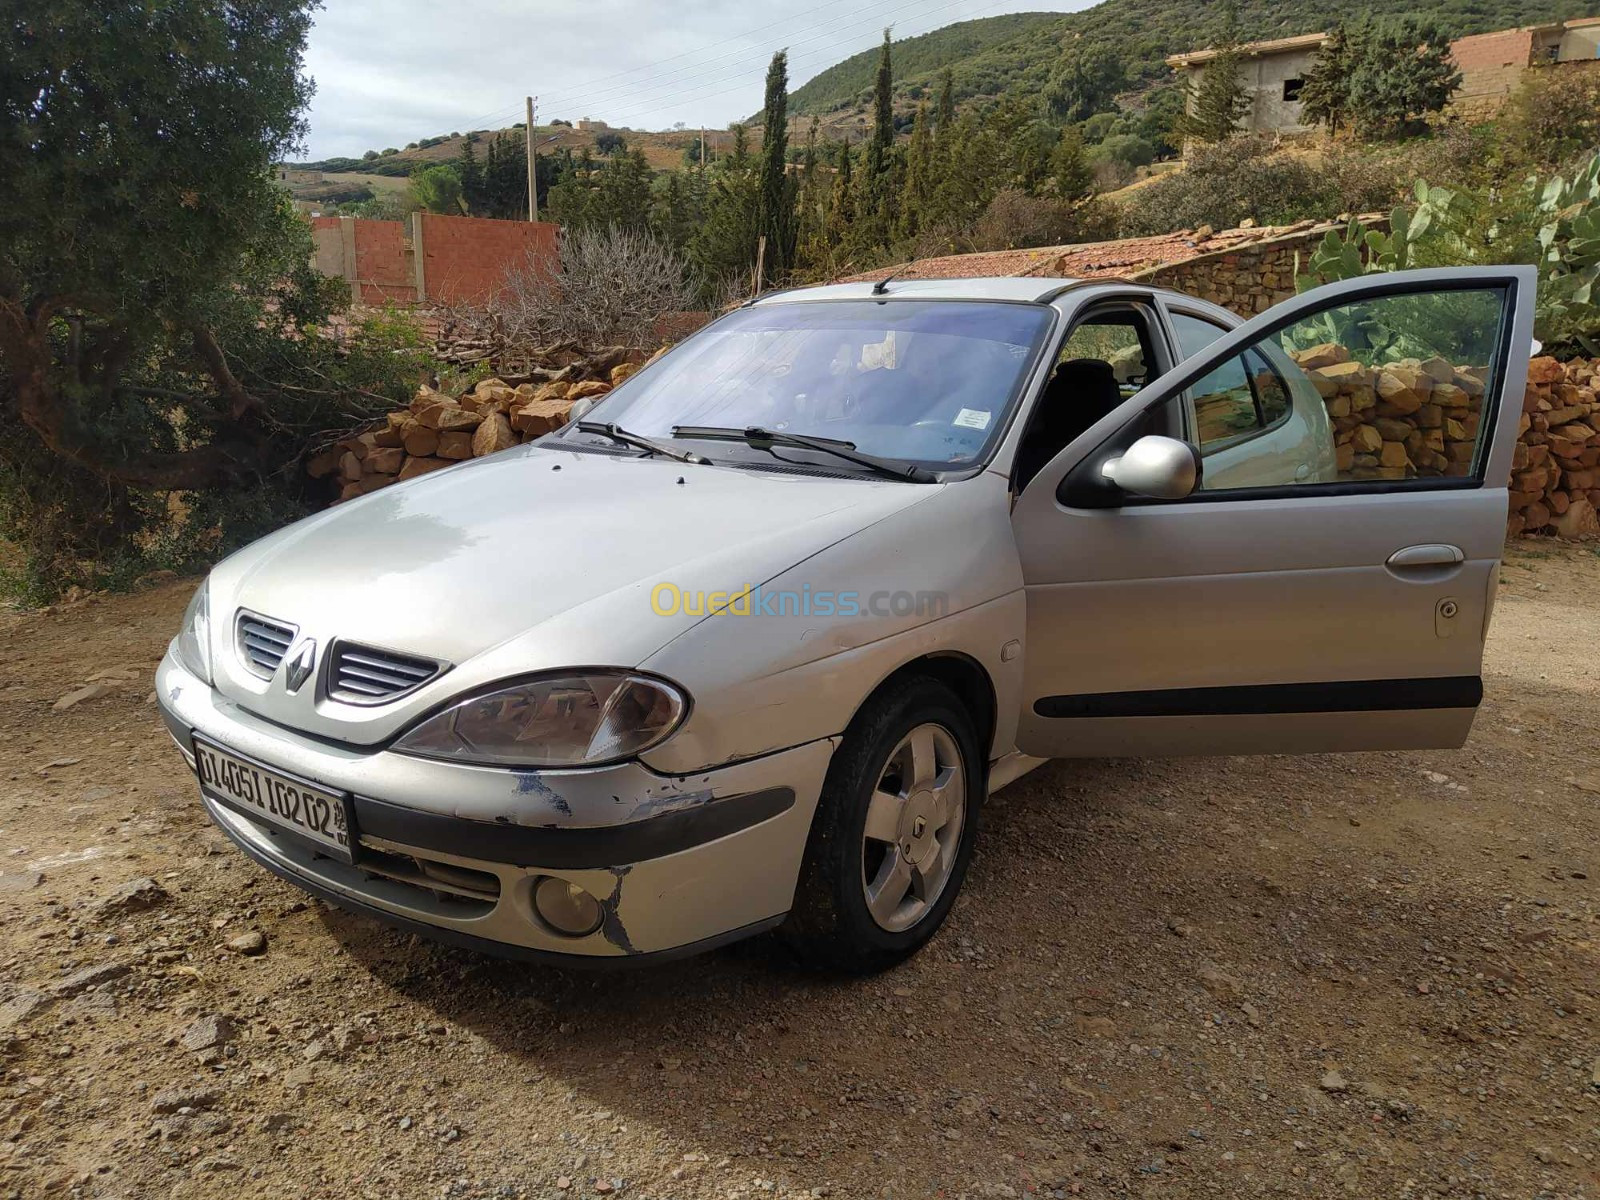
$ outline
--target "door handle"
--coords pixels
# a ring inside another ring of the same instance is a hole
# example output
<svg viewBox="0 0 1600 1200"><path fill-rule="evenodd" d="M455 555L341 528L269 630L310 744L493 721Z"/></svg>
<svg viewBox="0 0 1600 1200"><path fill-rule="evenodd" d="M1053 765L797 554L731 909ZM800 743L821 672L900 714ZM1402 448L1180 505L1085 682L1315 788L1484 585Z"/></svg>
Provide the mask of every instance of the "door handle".
<svg viewBox="0 0 1600 1200"><path fill-rule="evenodd" d="M1445 544L1424 544L1404 548L1396 551L1387 559L1386 564L1391 569L1404 569L1458 565L1465 561L1465 554L1459 547Z"/></svg>

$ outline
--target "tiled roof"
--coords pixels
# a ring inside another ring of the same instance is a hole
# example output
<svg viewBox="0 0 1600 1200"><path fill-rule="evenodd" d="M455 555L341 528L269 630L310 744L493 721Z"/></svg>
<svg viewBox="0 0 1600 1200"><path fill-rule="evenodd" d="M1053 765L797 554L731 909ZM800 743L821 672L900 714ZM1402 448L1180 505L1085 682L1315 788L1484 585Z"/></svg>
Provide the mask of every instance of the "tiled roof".
<svg viewBox="0 0 1600 1200"><path fill-rule="evenodd" d="M1127 276L1146 272L1205 255L1221 253L1282 237L1300 236L1342 226L1343 222L1306 221L1284 226L1252 226L1220 231L1205 228L1140 238L1020 250L992 251L915 260L894 273L900 279L947 279L1002 276L1082 278ZM889 267L851 277L847 282L878 278L888 273Z"/></svg>

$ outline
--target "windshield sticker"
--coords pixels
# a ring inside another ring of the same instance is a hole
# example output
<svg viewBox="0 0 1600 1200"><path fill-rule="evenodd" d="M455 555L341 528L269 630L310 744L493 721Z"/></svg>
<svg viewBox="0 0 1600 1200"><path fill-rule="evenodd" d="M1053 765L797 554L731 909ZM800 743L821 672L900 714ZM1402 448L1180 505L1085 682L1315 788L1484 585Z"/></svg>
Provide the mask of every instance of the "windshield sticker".
<svg viewBox="0 0 1600 1200"><path fill-rule="evenodd" d="M894 330L888 330L881 342L867 343L862 347L861 368L865 371L880 369L894 370L897 366L896 339Z"/></svg>
<svg viewBox="0 0 1600 1200"><path fill-rule="evenodd" d="M957 426L979 430L985 430L991 421L991 412L986 410L975 410L962 408L951 422Z"/></svg>

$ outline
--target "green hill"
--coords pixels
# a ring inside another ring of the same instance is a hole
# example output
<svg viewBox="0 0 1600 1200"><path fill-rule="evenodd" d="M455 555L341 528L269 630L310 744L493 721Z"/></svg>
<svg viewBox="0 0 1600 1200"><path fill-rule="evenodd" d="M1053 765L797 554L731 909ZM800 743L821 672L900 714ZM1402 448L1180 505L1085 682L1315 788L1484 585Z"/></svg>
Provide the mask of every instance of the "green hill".
<svg viewBox="0 0 1600 1200"><path fill-rule="evenodd" d="M893 48L897 94L906 105L934 91L941 71L951 68L958 101L1010 91L1040 92L1051 76L1066 38L1082 38L1123 59L1132 87L1146 86L1165 76L1164 58L1214 42L1222 29L1220 6L1193 0L1108 0L1078 13L1026 13L962 22L896 43ZM1438 21L1454 36L1537 23L1573 14L1567 0L1445 0L1423 5L1414 0L1369 0L1358 10L1376 15L1419 13ZM790 95L790 112L804 117L863 111L868 107L878 51L874 49L857 54L820 73ZM1319 31L1358 12L1341 0L1239 0L1236 11L1239 36L1254 41Z"/></svg>

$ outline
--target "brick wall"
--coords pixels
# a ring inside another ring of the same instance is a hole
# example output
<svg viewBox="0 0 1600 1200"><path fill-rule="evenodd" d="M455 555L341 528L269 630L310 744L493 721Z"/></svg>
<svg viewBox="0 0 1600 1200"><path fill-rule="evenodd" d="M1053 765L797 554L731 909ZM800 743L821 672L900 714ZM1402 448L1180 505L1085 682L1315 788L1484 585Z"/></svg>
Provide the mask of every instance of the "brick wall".
<svg viewBox="0 0 1600 1200"><path fill-rule="evenodd" d="M527 262L530 255L553 268L558 254L556 224L418 214L413 223L338 217L311 218L315 249L314 264L322 273L348 280L356 303L379 306L389 303L409 304L424 300L448 304L487 304L501 288L507 270ZM414 231L421 229L422 270L419 290Z"/></svg>
<svg viewBox="0 0 1600 1200"><path fill-rule="evenodd" d="M1481 120L1492 116L1518 86L1524 73L1533 62L1535 33L1530 29L1513 29L1461 38L1452 44L1452 57L1462 73L1462 85L1452 101L1452 110L1466 120Z"/></svg>
<svg viewBox="0 0 1600 1200"><path fill-rule="evenodd" d="M495 220L421 213L424 285L429 301L479 304L488 302L501 290L507 270L522 266L532 254L534 260L554 266L557 253L557 226L551 223Z"/></svg>

